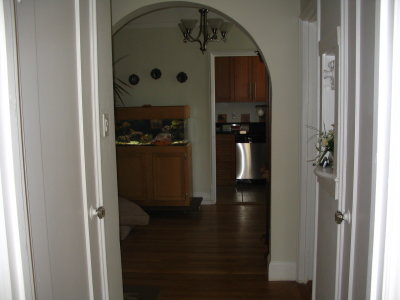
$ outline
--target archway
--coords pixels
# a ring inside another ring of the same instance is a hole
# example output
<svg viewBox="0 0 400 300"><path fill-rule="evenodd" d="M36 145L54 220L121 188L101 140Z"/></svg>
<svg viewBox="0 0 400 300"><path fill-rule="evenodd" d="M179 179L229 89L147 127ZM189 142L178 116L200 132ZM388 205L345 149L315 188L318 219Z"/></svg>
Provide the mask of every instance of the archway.
<svg viewBox="0 0 400 300"><path fill-rule="evenodd" d="M272 278L279 279L295 279L295 275L297 252L297 230L299 189L298 166L297 158L299 149L297 132L300 115L300 106L296 100L298 96L297 91L298 77L297 70L298 66L297 59L297 11L292 7L278 3L257 3L252 7L250 15L245 11L249 9L244 4L230 3L221 3L215 4L210 1L205 0L192 3L181 1L154 1L150 5L127 4L116 1L113 5L114 19L113 31L117 32L129 19L160 9L173 6L197 6L207 7L232 20L247 33L259 47L269 64L269 70L274 82L274 114L272 118L272 127L280 130L272 133L272 172L274 176L272 183L272 220L271 229L272 247L271 251L274 268L280 275L274 276L271 271Z"/></svg>

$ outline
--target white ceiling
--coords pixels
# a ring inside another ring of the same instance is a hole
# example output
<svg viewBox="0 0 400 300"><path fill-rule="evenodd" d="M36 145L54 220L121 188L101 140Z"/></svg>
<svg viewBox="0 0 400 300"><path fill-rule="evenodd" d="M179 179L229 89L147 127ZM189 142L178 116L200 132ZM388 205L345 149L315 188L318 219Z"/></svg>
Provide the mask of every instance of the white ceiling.
<svg viewBox="0 0 400 300"><path fill-rule="evenodd" d="M199 8L177 7L179 8L172 8L164 9L152 12L135 19L128 23L127 26L129 28L144 28L167 27L177 27L177 25L181 19L195 19L200 20L200 13L198 12ZM212 12L208 12L208 18L218 18L225 19L217 14Z"/></svg>

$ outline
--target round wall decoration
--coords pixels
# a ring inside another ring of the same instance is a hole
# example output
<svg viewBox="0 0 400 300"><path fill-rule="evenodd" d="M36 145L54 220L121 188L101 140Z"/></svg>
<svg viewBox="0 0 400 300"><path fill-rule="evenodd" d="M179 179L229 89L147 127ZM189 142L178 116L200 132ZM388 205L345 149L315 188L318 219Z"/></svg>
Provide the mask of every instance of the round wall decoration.
<svg viewBox="0 0 400 300"><path fill-rule="evenodd" d="M156 68L154 68L151 72L151 77L154 79L158 79L160 78L162 74L160 69Z"/></svg>
<svg viewBox="0 0 400 300"><path fill-rule="evenodd" d="M138 84L140 80L139 76L135 74L131 74L128 79L128 81L131 83L129 84L136 85Z"/></svg>
<svg viewBox="0 0 400 300"><path fill-rule="evenodd" d="M186 82L188 78L187 74L185 72L181 72L179 73L178 73L176 77L179 82L182 83Z"/></svg>

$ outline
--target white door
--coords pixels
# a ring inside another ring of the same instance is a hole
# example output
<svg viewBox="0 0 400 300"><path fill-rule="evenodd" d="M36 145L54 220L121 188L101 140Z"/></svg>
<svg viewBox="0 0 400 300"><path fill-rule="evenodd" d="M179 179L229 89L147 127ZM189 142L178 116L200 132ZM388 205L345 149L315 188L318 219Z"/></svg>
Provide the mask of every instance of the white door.
<svg viewBox="0 0 400 300"><path fill-rule="evenodd" d="M317 191L316 256L314 279L314 290L313 297L318 300L347 299L349 287L349 270L351 243L351 211L353 200L354 164L355 110L355 88L354 79L355 73L353 52L355 48L350 47L348 36L352 33L349 26L348 1L341 1L340 16L340 26L332 34L322 35L319 43L321 68L320 73L320 119L321 129L325 124L327 131L333 121L335 125L335 142L334 165L333 169L324 169L318 166L315 171L318 180ZM324 15L322 13L320 22L323 22Z"/></svg>
<svg viewBox="0 0 400 300"><path fill-rule="evenodd" d="M102 174L101 169L113 170L108 164L115 165L109 157L114 157L113 134L102 137L100 122L102 113L113 116L112 89L110 3L104 0L58 1L16 1L16 31L18 47L21 99L26 176L26 184L30 221L32 256L37 299L122 299L122 286L119 245L116 171ZM105 206L106 214L104 220L92 215L99 206Z"/></svg>

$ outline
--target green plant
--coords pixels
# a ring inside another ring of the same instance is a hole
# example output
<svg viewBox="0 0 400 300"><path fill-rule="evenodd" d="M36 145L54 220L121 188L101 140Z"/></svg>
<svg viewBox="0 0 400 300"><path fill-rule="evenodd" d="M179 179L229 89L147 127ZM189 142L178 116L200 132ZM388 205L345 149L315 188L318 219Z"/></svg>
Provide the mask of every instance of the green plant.
<svg viewBox="0 0 400 300"><path fill-rule="evenodd" d="M125 106L125 104L122 98L124 94L128 95L130 94L128 90L127 89L131 87L125 82L119 78L115 76L115 68L116 64L128 56L126 55L121 57L113 62L113 70L114 74L113 79L114 102L114 105L118 104L117 103L116 99L117 100L124 106Z"/></svg>
<svg viewBox="0 0 400 300"><path fill-rule="evenodd" d="M319 165L324 167L328 166L332 166L333 162L334 147L335 139L335 129L333 124L331 129L327 131L324 124L324 130L318 130L317 128L309 126L307 127L316 131L317 141L315 146L317 151L316 157L312 160L314 165Z"/></svg>
<svg viewBox="0 0 400 300"><path fill-rule="evenodd" d="M126 83L117 77L115 75L113 78L113 82L114 100L114 105L116 105L116 100L118 100L124 107L125 105L125 104L122 98L122 95L127 94L127 95L131 94L125 89L129 87L127 83Z"/></svg>

